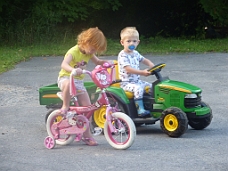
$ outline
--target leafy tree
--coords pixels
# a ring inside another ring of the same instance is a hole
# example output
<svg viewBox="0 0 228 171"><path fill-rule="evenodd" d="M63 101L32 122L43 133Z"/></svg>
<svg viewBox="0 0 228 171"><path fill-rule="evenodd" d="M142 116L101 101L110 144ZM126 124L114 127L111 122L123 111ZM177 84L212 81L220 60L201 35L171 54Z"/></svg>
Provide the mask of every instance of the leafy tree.
<svg viewBox="0 0 228 171"><path fill-rule="evenodd" d="M205 11L206 12L210 14L213 18L218 23L223 26L227 26L228 24L228 12L227 14L228 8L228 0L199 0L202 5L202 6Z"/></svg>
<svg viewBox="0 0 228 171"><path fill-rule="evenodd" d="M42 41L53 41L53 39L75 35L75 33L86 27L97 26L105 32L106 36L119 37L119 33L122 28L128 26L136 26L140 33L140 35L147 37L154 37L159 35L169 37L175 37L188 36L201 37L204 33L204 25L209 22L222 26L228 26L228 16L226 12L228 9L228 0L184 0L154 0L150 1L134 0L60 0L56 1L52 0L2 0L0 3L0 35L1 43L13 42L22 43L30 43Z"/></svg>
<svg viewBox="0 0 228 171"><path fill-rule="evenodd" d="M41 39L45 37L49 37L50 38L54 36L53 34L58 32L57 31L53 32L59 25L67 23L67 24L86 20L92 11L96 10L97 11L105 9L110 9L114 11L118 9L121 5L119 1L120 0L61 0L57 1L47 0L9 0L5 1L0 1L0 38L8 42L13 40L20 41L28 42L32 43L36 39Z"/></svg>

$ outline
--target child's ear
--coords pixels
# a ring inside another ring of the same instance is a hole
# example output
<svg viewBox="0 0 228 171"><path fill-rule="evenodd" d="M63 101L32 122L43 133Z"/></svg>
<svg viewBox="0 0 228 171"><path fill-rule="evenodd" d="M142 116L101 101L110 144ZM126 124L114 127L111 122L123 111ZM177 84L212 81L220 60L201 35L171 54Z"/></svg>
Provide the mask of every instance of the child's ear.
<svg viewBox="0 0 228 171"><path fill-rule="evenodd" d="M123 41L121 39L120 41L121 45L123 45Z"/></svg>

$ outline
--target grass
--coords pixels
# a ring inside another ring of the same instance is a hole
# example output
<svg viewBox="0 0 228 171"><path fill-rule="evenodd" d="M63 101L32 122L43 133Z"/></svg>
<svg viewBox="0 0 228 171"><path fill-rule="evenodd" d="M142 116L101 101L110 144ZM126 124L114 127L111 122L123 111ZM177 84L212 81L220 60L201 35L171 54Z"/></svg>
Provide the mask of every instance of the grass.
<svg viewBox="0 0 228 171"><path fill-rule="evenodd" d="M141 54L158 54L181 53L198 53L217 52L221 52L225 53L228 52L228 39L217 39L209 40L211 39L201 40L194 40L171 38L155 38L145 39L141 38L141 42L137 49ZM19 45L11 46L0 46L0 74L14 68L15 65L22 61L30 60L32 57L45 56L45 57L52 56L63 56L70 47L74 46L76 42L72 39L67 41L61 42L48 43L30 45L26 46L17 46ZM117 55L122 48L118 40L112 40L108 39L108 46L107 51L102 55L110 56Z"/></svg>

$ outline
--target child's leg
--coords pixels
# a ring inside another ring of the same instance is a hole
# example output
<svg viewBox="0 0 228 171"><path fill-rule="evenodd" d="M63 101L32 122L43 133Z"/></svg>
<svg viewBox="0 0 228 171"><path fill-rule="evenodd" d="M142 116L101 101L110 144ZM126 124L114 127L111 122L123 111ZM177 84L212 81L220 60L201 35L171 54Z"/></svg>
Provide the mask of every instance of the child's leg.
<svg viewBox="0 0 228 171"><path fill-rule="evenodd" d="M144 92L145 91L145 87L150 86L148 87L152 88L152 84L148 82L140 80L139 79L138 84L139 84L141 85L139 86L144 88Z"/></svg>
<svg viewBox="0 0 228 171"><path fill-rule="evenodd" d="M90 130L91 129L87 129L84 133L83 135L83 139L82 140L88 145L93 146L98 145L98 144L93 137ZM85 93L78 95L78 100L81 106L87 106L91 104L89 96L86 90Z"/></svg>
<svg viewBox="0 0 228 171"><path fill-rule="evenodd" d="M140 82L134 84L133 83L129 83L124 86L123 88L125 91L129 91L134 93L134 98L138 113L139 116L142 117L149 117L150 115L150 111L144 109L143 100L144 86L145 88L144 83Z"/></svg>
<svg viewBox="0 0 228 171"><path fill-rule="evenodd" d="M91 102L87 91L84 91L84 93L77 96L78 98L79 104L82 106L86 106L91 105Z"/></svg>
<svg viewBox="0 0 228 171"><path fill-rule="evenodd" d="M60 88L62 92L63 104L61 109L63 112L68 110L70 105L70 99L71 99L69 90L70 88L70 83L69 79L63 78L62 80L60 79L58 83Z"/></svg>
<svg viewBox="0 0 228 171"><path fill-rule="evenodd" d="M131 83L130 83L126 84L126 85L122 87L125 91L133 92L134 94L134 98L137 99L141 99L143 96L144 87L141 86L141 84Z"/></svg>

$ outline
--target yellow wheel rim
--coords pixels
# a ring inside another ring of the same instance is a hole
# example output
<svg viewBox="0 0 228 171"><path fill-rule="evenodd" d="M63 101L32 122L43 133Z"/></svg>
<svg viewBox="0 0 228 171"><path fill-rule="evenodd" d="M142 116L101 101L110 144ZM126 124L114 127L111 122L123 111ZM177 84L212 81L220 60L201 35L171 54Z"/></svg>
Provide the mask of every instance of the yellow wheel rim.
<svg viewBox="0 0 228 171"><path fill-rule="evenodd" d="M169 114L165 116L164 120L164 124L165 128L169 131L175 131L178 127L178 120L175 115L171 114Z"/></svg>
<svg viewBox="0 0 228 171"><path fill-rule="evenodd" d="M62 116L57 116L55 120L55 124L56 123L60 122L63 118Z"/></svg>
<svg viewBox="0 0 228 171"><path fill-rule="evenodd" d="M106 120L105 117L106 107L101 107L101 108L95 111L94 114L94 120L97 126L101 128L104 128L104 124Z"/></svg>

